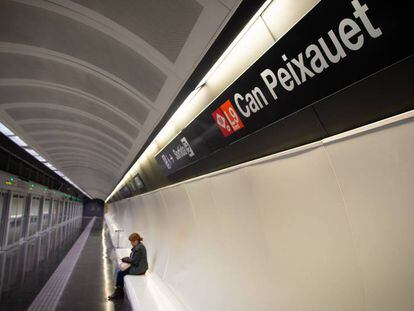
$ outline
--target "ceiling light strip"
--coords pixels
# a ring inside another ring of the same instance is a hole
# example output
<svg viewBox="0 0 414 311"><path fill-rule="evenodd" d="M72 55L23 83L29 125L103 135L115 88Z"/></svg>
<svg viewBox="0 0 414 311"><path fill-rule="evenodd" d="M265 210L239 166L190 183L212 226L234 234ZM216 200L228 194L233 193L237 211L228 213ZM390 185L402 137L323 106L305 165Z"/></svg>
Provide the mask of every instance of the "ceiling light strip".
<svg viewBox="0 0 414 311"><path fill-rule="evenodd" d="M201 80L197 86L195 90L193 90L183 102L177 110L175 114L169 119L154 139L144 151L134 164L131 167L108 197L106 198L105 202L108 202L112 196L116 193L135 175L138 164L147 154L150 149L157 145L157 138L159 139L160 134L165 132L169 132L168 127L174 126L174 121L182 111L186 111L181 107L189 104L197 91L204 87L207 82L219 66L234 48L245 34L248 30L267 8L273 0L267 0L255 14L246 25L224 52L211 68L208 72ZM177 132L181 129L176 128Z"/></svg>
<svg viewBox="0 0 414 311"><path fill-rule="evenodd" d="M31 155L40 162L55 172L57 175L61 177L72 185L85 195L88 197L92 199L92 197L85 191L73 182L60 171L50 163L36 151L32 148L26 143L18 136L6 126L2 123L0 121L0 132L2 133L11 140L24 150Z"/></svg>

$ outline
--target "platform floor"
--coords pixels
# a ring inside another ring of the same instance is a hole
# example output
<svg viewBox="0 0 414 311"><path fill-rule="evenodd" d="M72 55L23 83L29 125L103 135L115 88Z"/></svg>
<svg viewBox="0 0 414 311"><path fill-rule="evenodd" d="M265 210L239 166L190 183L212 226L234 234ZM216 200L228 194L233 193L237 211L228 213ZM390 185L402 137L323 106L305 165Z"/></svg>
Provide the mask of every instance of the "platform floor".
<svg viewBox="0 0 414 311"><path fill-rule="evenodd" d="M82 310L95 311L103 310L107 311L114 310L128 310L127 302L120 301L110 302L105 298L112 292L114 285L114 263L113 256L114 250L104 227L102 219L96 219L94 226L89 236L84 248L71 276L56 309L59 311L65 311Z"/></svg>
<svg viewBox="0 0 414 311"><path fill-rule="evenodd" d="M0 310L17 311L26 310L62 260L90 220L89 218L83 218L82 225L68 233L52 232L43 235L0 255L0 262L3 266L0 287ZM113 291L114 281L114 250L103 224L103 218L96 221L59 301L56 310L70 310L87 311L102 310L109 311L130 310L128 302L122 300L113 302L105 299Z"/></svg>
<svg viewBox="0 0 414 311"><path fill-rule="evenodd" d="M0 252L0 310L16 311L27 310L31 303L43 287L79 236L83 229L81 222L77 222L64 224L20 244L16 245L5 251Z"/></svg>

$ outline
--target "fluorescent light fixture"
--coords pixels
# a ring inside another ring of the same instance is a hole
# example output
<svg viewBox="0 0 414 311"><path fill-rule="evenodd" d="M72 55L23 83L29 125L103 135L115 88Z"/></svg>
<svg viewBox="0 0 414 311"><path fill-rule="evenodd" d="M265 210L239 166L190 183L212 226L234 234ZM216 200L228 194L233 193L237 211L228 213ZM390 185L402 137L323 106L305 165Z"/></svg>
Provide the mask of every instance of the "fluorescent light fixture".
<svg viewBox="0 0 414 311"><path fill-rule="evenodd" d="M46 161L42 156L38 155L34 157L36 158L36 159L41 162L46 162Z"/></svg>
<svg viewBox="0 0 414 311"><path fill-rule="evenodd" d="M197 107L194 107L194 102L193 100L199 91L200 91L201 87L198 87L190 93L174 113L171 118L170 121L172 121L176 126L178 130L180 130L185 127L188 117L194 117L194 109ZM157 136L161 135L159 133Z"/></svg>
<svg viewBox="0 0 414 311"><path fill-rule="evenodd" d="M277 0L272 3L262 16L266 24L273 35L275 39L279 40L283 36L304 16L317 4L321 1L319 0L303 0L299 1L285 0Z"/></svg>
<svg viewBox="0 0 414 311"><path fill-rule="evenodd" d="M7 128L4 124L0 122L0 132L7 136L12 136L15 134L12 131Z"/></svg>
<svg viewBox="0 0 414 311"><path fill-rule="evenodd" d="M75 184L56 168L53 165L46 161L46 159L39 155L36 151L31 148L20 138L16 135L2 123L0 121L0 132L4 134L5 135L19 146L21 147L27 152L33 156L40 162L41 162L54 171L56 174L60 176L71 184L81 192L85 195L90 198L92 198L92 197Z"/></svg>
<svg viewBox="0 0 414 311"><path fill-rule="evenodd" d="M273 0L267 0L260 8L241 31L237 36L230 44L224 52L206 74L199 83L196 88L201 87L206 84L208 80L213 74L223 61L229 54L238 43L245 34L253 24L260 16Z"/></svg>
<svg viewBox="0 0 414 311"><path fill-rule="evenodd" d="M170 120L169 120L156 136L154 140L158 145L164 145L169 142L168 141L172 139L177 131L179 131L176 126L175 123ZM149 148L146 148L148 149L144 151L147 152Z"/></svg>
<svg viewBox="0 0 414 311"><path fill-rule="evenodd" d="M74 183L55 167L50 163L46 161L46 159L39 155L35 150L31 148L21 139L17 136L1 123L0 124L0 131L7 136L24 150L33 156L39 161L52 170L58 175L67 181L71 184L86 196L90 198L92 198L91 196L84 191Z"/></svg>
<svg viewBox="0 0 414 311"><path fill-rule="evenodd" d="M33 156L39 156L39 155L35 150L28 148L24 149L24 150Z"/></svg>
<svg viewBox="0 0 414 311"><path fill-rule="evenodd" d="M43 164L52 170L55 170L53 171L57 170L51 163L47 162L43 163Z"/></svg>
<svg viewBox="0 0 414 311"><path fill-rule="evenodd" d="M26 147L28 146L22 139L17 136L9 136L9 138L19 146L22 147Z"/></svg>
<svg viewBox="0 0 414 311"><path fill-rule="evenodd" d="M261 17L261 15L267 8L273 0L267 0L254 15L224 52L201 80L195 89L187 97L161 130L157 134L153 142L159 142L159 147L163 147L164 143L173 137L174 137L174 127L176 135L183 127L187 126L187 116L195 112L192 108L192 101L199 90L207 85L209 80L214 74L226 58L250 30L250 28L254 28L255 24ZM134 164L124 176L112 192L106 199L105 203L121 188L127 183L128 179L136 173L136 167ZM141 161L150 152L148 147L141 155L137 162ZM267 32L267 35L271 36ZM274 42L272 37L272 43Z"/></svg>

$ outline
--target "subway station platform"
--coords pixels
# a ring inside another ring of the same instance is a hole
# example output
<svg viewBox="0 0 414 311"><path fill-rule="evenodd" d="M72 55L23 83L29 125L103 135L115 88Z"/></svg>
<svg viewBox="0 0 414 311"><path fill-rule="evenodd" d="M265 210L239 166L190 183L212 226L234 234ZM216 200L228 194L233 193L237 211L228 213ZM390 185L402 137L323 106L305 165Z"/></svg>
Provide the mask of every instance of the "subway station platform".
<svg viewBox="0 0 414 311"><path fill-rule="evenodd" d="M114 276L116 265L114 249L104 225L103 219L93 219L94 224L86 237L86 241L72 270L66 272L67 280L57 292L58 296L51 297L45 302L41 299L42 293L49 285L50 279L55 271L66 257L87 226L93 218L84 218L73 223L64 224L0 253L2 271L0 309L2 310L129 310L128 301L108 301L107 296L112 293L114 286ZM57 283L51 284L56 290ZM61 274L60 278L65 278Z"/></svg>
<svg viewBox="0 0 414 311"><path fill-rule="evenodd" d="M211 311L414 311L414 87L414 43L410 1L356 0L0 0L0 310L52 311L56 310Z"/></svg>

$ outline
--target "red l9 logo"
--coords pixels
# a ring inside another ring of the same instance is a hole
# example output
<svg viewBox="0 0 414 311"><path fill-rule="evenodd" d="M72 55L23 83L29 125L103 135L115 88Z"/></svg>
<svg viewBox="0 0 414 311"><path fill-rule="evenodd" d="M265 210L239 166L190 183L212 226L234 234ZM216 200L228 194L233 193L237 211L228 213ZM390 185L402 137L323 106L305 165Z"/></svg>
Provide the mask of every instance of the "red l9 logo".
<svg viewBox="0 0 414 311"><path fill-rule="evenodd" d="M243 128L244 126L243 122L242 122L230 100L227 100L225 103L220 106L220 108L223 113L229 122L231 126L234 131L235 132Z"/></svg>
<svg viewBox="0 0 414 311"><path fill-rule="evenodd" d="M221 107L217 109L211 114L222 133L224 137L228 136L244 127L244 125L236 111L230 100L228 100L220 106Z"/></svg>
<svg viewBox="0 0 414 311"><path fill-rule="evenodd" d="M212 115L212 116L217 124L222 133L225 138L233 133L233 131L231 127L223 113L219 107L218 109L213 112Z"/></svg>

